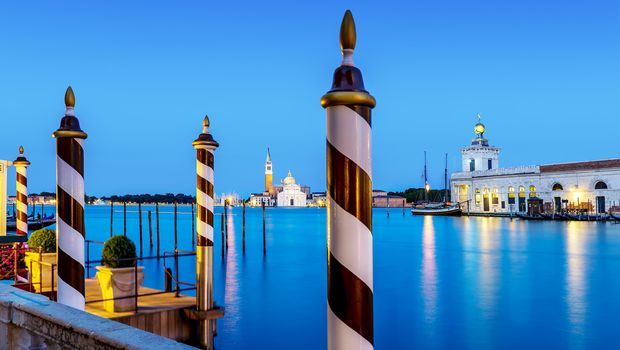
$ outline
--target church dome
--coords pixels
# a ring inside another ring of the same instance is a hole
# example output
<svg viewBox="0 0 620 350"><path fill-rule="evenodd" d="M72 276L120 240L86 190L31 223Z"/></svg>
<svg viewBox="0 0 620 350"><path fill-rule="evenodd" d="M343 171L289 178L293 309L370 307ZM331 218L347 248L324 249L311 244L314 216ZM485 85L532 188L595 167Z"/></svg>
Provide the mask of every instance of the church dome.
<svg viewBox="0 0 620 350"><path fill-rule="evenodd" d="M292 175L291 171L289 169L287 177L283 180L284 185L291 185L296 183L295 179Z"/></svg>

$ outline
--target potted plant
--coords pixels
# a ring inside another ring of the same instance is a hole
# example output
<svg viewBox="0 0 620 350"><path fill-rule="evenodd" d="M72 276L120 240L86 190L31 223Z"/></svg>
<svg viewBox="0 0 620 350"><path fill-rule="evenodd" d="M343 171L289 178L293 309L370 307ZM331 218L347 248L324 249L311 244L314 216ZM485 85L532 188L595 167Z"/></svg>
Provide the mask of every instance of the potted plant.
<svg viewBox="0 0 620 350"><path fill-rule="evenodd" d="M134 298L116 299L134 295L136 290L136 281L139 287L143 282L144 276L143 267L137 267L137 282L136 279L136 248L133 242L125 236L118 235L109 239L105 242L102 254L102 266L96 266L97 271L96 276L99 282L103 299L111 299L103 302L105 310L109 312L118 312L135 311Z"/></svg>
<svg viewBox="0 0 620 350"><path fill-rule="evenodd" d="M25 263L29 271L30 278L33 286L36 292L47 291L51 291L52 285L52 266L39 263L57 264L56 243L56 235L55 231L46 228L42 228L33 232L28 241L29 250L25 254ZM55 267L53 276L54 284L54 290L57 290L57 270Z"/></svg>

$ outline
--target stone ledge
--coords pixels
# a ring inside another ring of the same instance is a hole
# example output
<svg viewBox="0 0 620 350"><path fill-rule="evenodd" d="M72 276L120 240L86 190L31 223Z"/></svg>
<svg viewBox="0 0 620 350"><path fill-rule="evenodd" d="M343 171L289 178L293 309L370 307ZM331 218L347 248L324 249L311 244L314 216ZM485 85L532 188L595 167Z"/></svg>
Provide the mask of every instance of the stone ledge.
<svg viewBox="0 0 620 350"><path fill-rule="evenodd" d="M8 286L0 285L0 334L11 332L13 328L27 331L34 336L40 336L45 343L71 349L142 349L146 350L159 349L194 349L193 347L110 320L99 317L49 300L43 296L30 293ZM20 337L25 337L20 331Z"/></svg>

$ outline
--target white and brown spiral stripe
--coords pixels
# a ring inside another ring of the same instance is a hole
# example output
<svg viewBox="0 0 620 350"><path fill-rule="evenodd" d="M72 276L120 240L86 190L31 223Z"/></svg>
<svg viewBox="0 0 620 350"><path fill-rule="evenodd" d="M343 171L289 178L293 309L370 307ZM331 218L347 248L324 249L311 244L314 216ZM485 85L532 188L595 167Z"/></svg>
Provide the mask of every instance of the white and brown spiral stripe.
<svg viewBox="0 0 620 350"><path fill-rule="evenodd" d="M85 229L84 220L84 155L83 142L87 135L80 129L78 120L73 112L74 102L73 92L69 86L65 97L67 111L61 122L61 127L53 134L57 141L57 167L56 208L57 218L56 222L57 234L58 286L58 302L83 310L85 305L84 254Z"/></svg>
<svg viewBox="0 0 620 350"><path fill-rule="evenodd" d="M28 220L27 222L28 214L28 203L27 180L27 166L30 164L23 155L23 147L20 146L20 153L17 159L13 163L16 168L16 235L27 235L28 231Z"/></svg>
<svg viewBox="0 0 620 350"><path fill-rule="evenodd" d="M374 345L373 326L373 258L372 235L372 177L371 154L371 110L375 103L375 99L365 91L360 70L353 66L352 55L355 42L354 24L351 13L347 10L341 29L341 39L344 57L342 65L336 69L331 90L320 100L327 113L327 233L328 253L327 257L328 339L328 349L372 349ZM353 39L343 42L343 34L351 36L351 30Z"/></svg>
<svg viewBox="0 0 620 350"><path fill-rule="evenodd" d="M197 215L196 278L197 289L196 298L196 306L198 311L206 311L212 309L214 305L213 296L213 265L214 217L214 156L213 151L219 146L208 130L210 120L206 116L203 121L203 131L192 144L197 151L196 166L196 201ZM214 323L210 320L200 320L198 327L198 338L200 345L207 349L213 349L213 333Z"/></svg>

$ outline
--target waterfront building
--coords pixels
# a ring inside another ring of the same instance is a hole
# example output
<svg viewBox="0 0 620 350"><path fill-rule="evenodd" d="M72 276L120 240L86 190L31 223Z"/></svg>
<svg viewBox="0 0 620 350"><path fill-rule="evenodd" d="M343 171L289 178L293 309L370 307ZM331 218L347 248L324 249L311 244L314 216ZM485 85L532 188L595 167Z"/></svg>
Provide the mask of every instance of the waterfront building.
<svg viewBox="0 0 620 350"><path fill-rule="evenodd" d="M254 193L250 195L250 198L248 202L248 205L252 207L260 207L264 204L267 207L275 206L276 203L274 197L265 192L262 193Z"/></svg>
<svg viewBox="0 0 620 350"><path fill-rule="evenodd" d="M327 201L327 197L326 192L312 192L310 198L307 202L308 207L326 207Z"/></svg>
<svg viewBox="0 0 620 350"><path fill-rule="evenodd" d="M501 168L499 164L500 148L490 146L488 141L484 136L486 129L480 119L474 128L476 136L469 145L461 149L462 163L462 170L451 175L451 197L460 203L465 212L478 213L498 213L527 212L531 206L547 212L574 211L604 213L620 201L620 159L597 160L558 164L536 165Z"/></svg>
<svg viewBox="0 0 620 350"><path fill-rule="evenodd" d="M282 180L282 191L277 194L277 205L280 207L306 207L307 194L301 190L301 186L297 184L295 179L292 175L290 169L286 178Z"/></svg>

